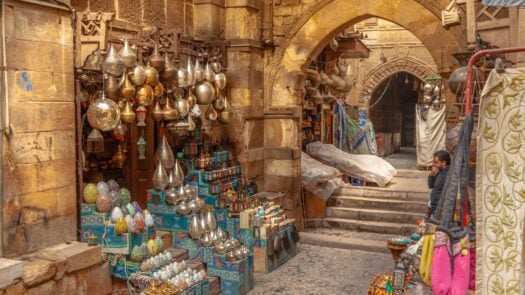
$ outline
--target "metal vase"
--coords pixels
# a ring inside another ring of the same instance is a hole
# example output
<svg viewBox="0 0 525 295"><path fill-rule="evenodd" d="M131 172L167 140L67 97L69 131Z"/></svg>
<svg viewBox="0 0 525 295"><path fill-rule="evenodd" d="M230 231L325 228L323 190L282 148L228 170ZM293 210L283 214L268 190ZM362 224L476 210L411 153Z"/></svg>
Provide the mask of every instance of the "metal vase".
<svg viewBox="0 0 525 295"><path fill-rule="evenodd" d="M212 212L210 211L208 211L205 216L207 225L210 230L210 231L214 231L217 229L217 225L216 220Z"/></svg>
<svg viewBox="0 0 525 295"><path fill-rule="evenodd" d="M205 71L202 67L199 60L200 59L196 59L194 70L195 80L195 82L200 82L204 80L205 76Z"/></svg>
<svg viewBox="0 0 525 295"><path fill-rule="evenodd" d="M190 218L190 223L189 230L190 236L194 239L200 239L202 235L202 232L199 223L199 219L197 215L192 215Z"/></svg>
<svg viewBox="0 0 525 295"><path fill-rule="evenodd" d="M165 64L165 60L159 52L158 48L158 44L155 44L154 50L153 51L149 58L149 61L151 65L152 66L159 72L161 72L163 69L164 71Z"/></svg>
<svg viewBox="0 0 525 295"><path fill-rule="evenodd" d="M165 81L170 82L176 77L177 73L177 69L173 64L167 52L166 52L164 57L165 61L165 64L164 68L161 72L161 79Z"/></svg>
<svg viewBox="0 0 525 295"><path fill-rule="evenodd" d="M123 46L119 52L119 54L127 68L131 68L135 66L136 65L137 55L133 49L131 47L127 39L124 40L124 44Z"/></svg>
<svg viewBox="0 0 525 295"><path fill-rule="evenodd" d="M154 159L157 166L160 161L162 164L162 166L169 170L173 168L175 159L171 148L165 137L164 135L162 141L156 151Z"/></svg>
<svg viewBox="0 0 525 295"><path fill-rule="evenodd" d="M126 66L125 67L124 61L118 54L116 50L113 45L114 44L110 44L109 48L108 53L102 65L103 72L104 72L116 77L120 77L124 71Z"/></svg>
<svg viewBox="0 0 525 295"><path fill-rule="evenodd" d="M162 161L159 161L153 175L153 185L155 189L159 191L163 191L166 187L168 183L168 176L162 163Z"/></svg>

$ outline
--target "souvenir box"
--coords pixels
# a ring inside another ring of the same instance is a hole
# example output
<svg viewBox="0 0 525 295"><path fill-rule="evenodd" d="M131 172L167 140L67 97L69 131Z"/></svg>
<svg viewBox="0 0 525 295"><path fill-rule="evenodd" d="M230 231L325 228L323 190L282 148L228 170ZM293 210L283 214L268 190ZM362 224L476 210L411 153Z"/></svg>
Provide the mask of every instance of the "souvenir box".
<svg viewBox="0 0 525 295"><path fill-rule="evenodd" d="M253 248L254 254L254 268L256 272L268 273L271 272L279 267L295 256L297 252L296 244L294 238L295 226L290 225L274 233L267 239L255 239L255 243ZM279 236L279 251L275 251L274 239Z"/></svg>
<svg viewBox="0 0 525 295"><path fill-rule="evenodd" d="M239 261L231 262L226 261L226 255L220 255L214 254L213 263L207 265L208 275L220 277L221 290L221 294L245 294L253 288L254 284L253 273L254 262L253 254L244 259Z"/></svg>
<svg viewBox="0 0 525 295"><path fill-rule="evenodd" d="M112 276L115 277L126 280L134 273L138 272L140 269L140 263L133 262L122 256L116 255L109 255L109 269Z"/></svg>

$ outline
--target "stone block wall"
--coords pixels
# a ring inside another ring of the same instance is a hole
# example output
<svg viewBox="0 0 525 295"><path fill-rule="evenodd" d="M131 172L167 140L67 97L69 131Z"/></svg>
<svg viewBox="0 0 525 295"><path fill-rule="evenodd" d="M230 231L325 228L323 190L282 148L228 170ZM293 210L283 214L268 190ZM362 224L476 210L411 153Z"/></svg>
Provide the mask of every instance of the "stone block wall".
<svg viewBox="0 0 525 295"><path fill-rule="evenodd" d="M273 5L274 5L273 18L273 26L274 42L276 45L280 45L291 28L301 16L302 14L322 0L274 0Z"/></svg>
<svg viewBox="0 0 525 295"><path fill-rule="evenodd" d="M110 294L114 291L108 263L102 260L101 246L90 247L83 243L74 242L69 244L58 244L52 247L43 249L30 255L26 255L17 260L0 259L0 277L4 278L9 275L9 281L0 280L0 294L11 295L26 294L30 295L57 294L76 294L81 295L94 294ZM10 264L20 266L17 268L5 268L1 267L6 261ZM3 272L9 270L9 274Z"/></svg>
<svg viewBox="0 0 525 295"><path fill-rule="evenodd" d="M3 148L3 235L2 239L4 256L9 257L35 251L50 245L76 239L76 183L75 120L73 60L73 46L71 22L67 11L14 1L7 1L5 14L9 115L11 128L8 136L4 135Z"/></svg>

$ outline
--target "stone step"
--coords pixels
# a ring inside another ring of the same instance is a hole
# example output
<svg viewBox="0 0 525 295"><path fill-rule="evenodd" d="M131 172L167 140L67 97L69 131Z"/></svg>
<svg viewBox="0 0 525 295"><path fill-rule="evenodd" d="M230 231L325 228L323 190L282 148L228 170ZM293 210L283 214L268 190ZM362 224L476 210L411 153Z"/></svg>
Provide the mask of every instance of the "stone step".
<svg viewBox="0 0 525 295"><path fill-rule="evenodd" d="M397 171L396 178L417 178L424 179L426 180L429 173L429 171L425 171L412 169L396 169Z"/></svg>
<svg viewBox="0 0 525 295"><path fill-rule="evenodd" d="M406 201L402 200L365 197L341 196L333 196L327 200L327 206L334 207L360 208L363 209L378 209L393 210L407 212L426 212L428 204L428 202L420 201Z"/></svg>
<svg viewBox="0 0 525 295"><path fill-rule="evenodd" d="M395 223L371 221L365 221L353 219L347 219L341 218L329 217L324 219L312 219L306 220L306 224L308 228L341 228L359 231L363 231L386 234L399 235L409 235L414 232L416 228L415 224L404 224Z"/></svg>
<svg viewBox="0 0 525 295"><path fill-rule="evenodd" d="M426 189L418 188L417 187L412 190L405 190L397 189L385 188L362 186L354 186L346 185L338 188L333 192L332 196L348 196L365 197L376 198L389 199L411 201L428 201L430 194L430 190Z"/></svg>
<svg viewBox="0 0 525 295"><path fill-rule="evenodd" d="M326 217L332 217L349 219L365 221L372 221L393 223L397 223L401 224L406 223L411 224L415 224L417 220L424 216L424 213L418 213L395 211L386 210L368 209L355 208L337 207L326 207Z"/></svg>

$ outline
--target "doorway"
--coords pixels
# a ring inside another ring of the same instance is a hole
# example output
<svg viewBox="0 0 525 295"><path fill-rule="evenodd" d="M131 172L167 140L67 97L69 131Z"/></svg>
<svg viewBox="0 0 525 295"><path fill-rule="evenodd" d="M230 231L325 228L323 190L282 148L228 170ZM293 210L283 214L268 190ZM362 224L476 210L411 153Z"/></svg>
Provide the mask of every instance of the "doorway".
<svg viewBox="0 0 525 295"><path fill-rule="evenodd" d="M370 118L373 123L378 143L378 155L384 157L400 152L407 153L413 152L415 158L416 133L415 132L415 106L418 100L420 79L407 72L400 71L393 74L380 83L372 93L371 97L369 110Z"/></svg>

